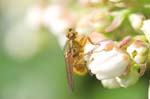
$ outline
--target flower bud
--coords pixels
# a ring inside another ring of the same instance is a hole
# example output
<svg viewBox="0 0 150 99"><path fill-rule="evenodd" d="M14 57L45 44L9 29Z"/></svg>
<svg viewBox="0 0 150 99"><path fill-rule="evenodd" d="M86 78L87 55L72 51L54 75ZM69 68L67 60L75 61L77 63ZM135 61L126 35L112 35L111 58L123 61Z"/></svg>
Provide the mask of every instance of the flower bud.
<svg viewBox="0 0 150 99"><path fill-rule="evenodd" d="M131 25L135 30L139 30L141 27L143 23L145 17L143 15L137 14L133 14L129 15L129 20L131 24Z"/></svg>
<svg viewBox="0 0 150 99"><path fill-rule="evenodd" d="M148 44L145 42L140 40L136 40L135 42L130 45L127 49L127 51L132 59L136 62L136 63L141 64L145 63L148 56Z"/></svg>
<svg viewBox="0 0 150 99"><path fill-rule="evenodd" d="M116 88L120 88L121 87L119 83L117 82L116 78L112 78L114 79L107 79L101 80L102 85L106 88L112 89Z"/></svg>
<svg viewBox="0 0 150 99"><path fill-rule="evenodd" d="M141 29L144 33L148 41L150 42L150 27L149 29L150 24L150 20L146 20L142 22L144 23L143 24Z"/></svg>
<svg viewBox="0 0 150 99"><path fill-rule="evenodd" d="M116 48L112 48L114 49L107 51L103 50L103 52L99 46L96 50L94 50L92 55L91 55L89 60L93 60L88 64L88 69L91 70L92 73L96 75L96 78L100 80L107 79L115 78L115 77L119 76L124 73L125 69L128 67L129 63L129 58L128 54Z"/></svg>
<svg viewBox="0 0 150 99"><path fill-rule="evenodd" d="M127 88L128 87L135 84L138 80L140 76L139 72L138 74L138 69L132 67L130 71L129 71L127 75L123 75L116 78L121 87Z"/></svg>
<svg viewBox="0 0 150 99"><path fill-rule="evenodd" d="M109 26L106 27L105 32L110 32L116 29L120 26L121 26L121 25L127 16L130 12L130 10L127 9L123 10L117 12L111 13L114 14L114 18L112 22Z"/></svg>

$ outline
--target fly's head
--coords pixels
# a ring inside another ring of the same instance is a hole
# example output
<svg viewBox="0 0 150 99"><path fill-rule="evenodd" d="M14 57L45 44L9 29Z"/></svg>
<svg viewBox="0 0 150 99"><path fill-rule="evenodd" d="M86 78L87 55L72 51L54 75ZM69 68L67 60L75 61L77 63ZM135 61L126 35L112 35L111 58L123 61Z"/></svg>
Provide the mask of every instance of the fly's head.
<svg viewBox="0 0 150 99"><path fill-rule="evenodd" d="M77 39L76 38L78 34L77 32L70 28L67 34L66 35L67 38L71 40Z"/></svg>

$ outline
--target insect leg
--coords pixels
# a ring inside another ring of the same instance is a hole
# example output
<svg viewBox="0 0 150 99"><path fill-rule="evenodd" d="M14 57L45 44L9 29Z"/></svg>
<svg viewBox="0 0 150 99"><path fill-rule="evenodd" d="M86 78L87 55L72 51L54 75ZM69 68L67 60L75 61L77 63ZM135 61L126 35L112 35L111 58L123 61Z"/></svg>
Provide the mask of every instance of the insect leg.
<svg viewBox="0 0 150 99"><path fill-rule="evenodd" d="M88 36L87 37L88 40L91 44L96 45L100 45L100 42L102 41L97 42L93 42L91 38Z"/></svg>

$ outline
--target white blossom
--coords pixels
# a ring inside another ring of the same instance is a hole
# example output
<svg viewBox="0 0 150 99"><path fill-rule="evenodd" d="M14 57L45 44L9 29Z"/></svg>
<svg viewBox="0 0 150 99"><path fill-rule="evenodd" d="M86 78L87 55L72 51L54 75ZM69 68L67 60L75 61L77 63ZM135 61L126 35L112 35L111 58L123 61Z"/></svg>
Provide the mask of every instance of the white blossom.
<svg viewBox="0 0 150 99"><path fill-rule="evenodd" d="M113 50L105 51L106 50L101 51L101 47L99 47L95 50L95 54L94 51L92 55L91 55L89 60L93 60L90 62L89 61L88 68L92 73L96 75L96 78L100 80L107 79L115 78L115 77L119 76L124 73L125 70L129 64L129 57L126 52L121 51L116 48L111 49Z"/></svg>
<svg viewBox="0 0 150 99"><path fill-rule="evenodd" d="M38 5L32 7L27 11L26 20L29 25L30 26L34 29L37 29L41 27L42 26L43 26L50 30L55 36L59 36L60 33L64 34L68 28L72 27L74 23L73 22L74 19L73 16L64 6L56 4L52 4L54 5L51 5L43 7L39 5Z"/></svg>
<svg viewBox="0 0 150 99"><path fill-rule="evenodd" d="M102 0L91 0L92 3L97 3L102 2Z"/></svg>
<svg viewBox="0 0 150 99"><path fill-rule="evenodd" d="M100 32L104 32L105 28L111 23L110 15L108 11L109 10L104 8L102 9L103 8L95 10L94 10L89 14L90 20L89 22L90 24L94 29L95 30Z"/></svg>
<svg viewBox="0 0 150 99"><path fill-rule="evenodd" d="M104 32L106 26L107 27L111 21L108 10L104 8L102 9L98 9L94 10L81 18L77 24L76 29L77 31L83 33L87 33L95 31L100 32Z"/></svg>
<svg viewBox="0 0 150 99"><path fill-rule="evenodd" d="M116 79L120 85L122 87L126 88L133 85L139 80L140 74L139 74L137 69L133 68L131 68L128 74L124 75L119 76L121 77L116 77Z"/></svg>
<svg viewBox="0 0 150 99"><path fill-rule="evenodd" d="M45 43L46 38L45 38L44 34L43 34L40 32L34 31L30 31L29 28L24 28L27 26L23 25L23 26L19 24L19 25L10 30L5 36L4 42L4 46L6 50L6 51L8 54L9 55L13 58L20 59L29 59L36 55L43 47L43 46Z"/></svg>
<svg viewBox="0 0 150 99"><path fill-rule="evenodd" d="M76 29L77 32L82 34L86 34L93 31L93 29L91 25L90 24L90 20L88 15L86 16L85 16L78 21L80 22L77 22Z"/></svg>
<svg viewBox="0 0 150 99"><path fill-rule="evenodd" d="M132 59L136 62L136 63L141 64L145 63L148 56L148 47L147 43L146 43L143 41L138 40L136 41L129 46L128 45L127 51Z"/></svg>
<svg viewBox="0 0 150 99"><path fill-rule="evenodd" d="M36 5L31 7L27 10L27 13L25 17L25 20L29 26L33 29L37 29L41 27L43 25L45 25L44 20L43 22L44 18L43 16L45 12L45 9L43 8L39 5Z"/></svg>
<svg viewBox="0 0 150 99"><path fill-rule="evenodd" d="M57 36L58 44L61 46L59 47L63 49L65 45L67 39L65 35L61 34Z"/></svg>
<svg viewBox="0 0 150 99"><path fill-rule="evenodd" d="M144 20L144 16L140 14L133 14L129 15L129 20L131 24L131 25L135 30L139 30L140 29L142 25Z"/></svg>
<svg viewBox="0 0 150 99"><path fill-rule="evenodd" d="M67 29L73 26L73 20L74 20L73 16L64 6L58 5L50 5L50 7L49 5L45 11L44 17L44 21L47 27L50 29L53 34L57 36L62 33L62 34L66 32L66 28Z"/></svg>
<svg viewBox="0 0 150 99"><path fill-rule="evenodd" d="M107 1L108 0L78 0L79 2L80 3L85 6L90 6L94 4L100 4Z"/></svg>
<svg viewBox="0 0 150 99"><path fill-rule="evenodd" d="M150 20L148 19L149 20L144 20L143 23L141 30L143 31L148 41L150 42L150 27L149 29L150 24Z"/></svg>
<svg viewBox="0 0 150 99"><path fill-rule="evenodd" d="M150 82L149 80L148 92L148 99L150 99Z"/></svg>
<svg viewBox="0 0 150 99"><path fill-rule="evenodd" d="M115 79L117 78L112 78L114 79L107 79L101 80L102 85L106 88L112 89L116 88L120 88L121 87L117 80Z"/></svg>
<svg viewBox="0 0 150 99"><path fill-rule="evenodd" d="M121 0L109 0L109 1L117 3L118 2L123 1Z"/></svg>

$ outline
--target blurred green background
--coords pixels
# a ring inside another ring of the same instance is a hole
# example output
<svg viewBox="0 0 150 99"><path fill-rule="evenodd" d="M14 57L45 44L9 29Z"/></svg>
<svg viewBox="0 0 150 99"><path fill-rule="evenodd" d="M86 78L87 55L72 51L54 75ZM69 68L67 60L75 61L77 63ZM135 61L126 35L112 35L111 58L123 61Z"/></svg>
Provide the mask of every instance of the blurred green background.
<svg viewBox="0 0 150 99"><path fill-rule="evenodd" d="M45 43L41 50L33 57L29 59L22 59L24 60L12 58L7 52L5 46L5 40L7 32L11 32L12 27L17 26L21 23L21 19L25 14L26 9L31 5L35 3L35 1L25 0L1 0L0 3L0 99L147 99L148 81L149 73L146 73L143 78L140 78L139 82L133 86L129 87L130 88L110 89L112 90L108 89L102 87L100 81L96 80L96 78L89 75L82 77L75 75L75 91L72 93L69 89L67 83L65 67L63 52L58 43L56 39L52 34L47 31L43 30L40 31L40 33L46 35L46 39L48 43Z"/></svg>

